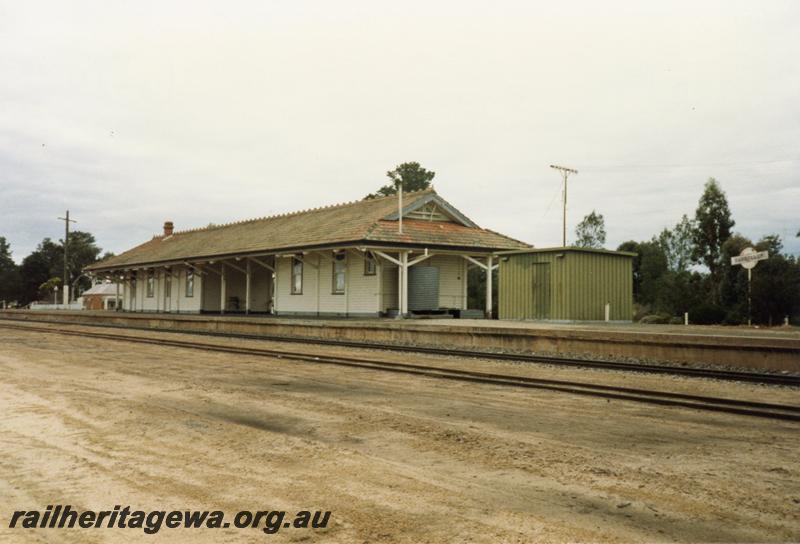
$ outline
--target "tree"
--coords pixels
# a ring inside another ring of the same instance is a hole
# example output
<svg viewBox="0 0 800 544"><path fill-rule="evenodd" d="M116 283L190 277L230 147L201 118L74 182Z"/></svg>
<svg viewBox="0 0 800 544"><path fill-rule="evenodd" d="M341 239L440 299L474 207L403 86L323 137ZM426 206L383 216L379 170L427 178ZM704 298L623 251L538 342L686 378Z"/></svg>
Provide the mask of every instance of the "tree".
<svg viewBox="0 0 800 544"><path fill-rule="evenodd" d="M752 314L755 322L771 325L780 323L784 316L790 316L800 310L800 263L793 257L781 254L782 243L778 235L770 235L763 238L756 244L755 249L759 251L767 250L770 254L768 259L758 263L752 273Z"/></svg>
<svg viewBox="0 0 800 544"><path fill-rule="evenodd" d="M667 270L659 280L658 285L656 308L661 312L666 313L672 316L682 317L683 313L695 308L702 303L705 295L704 287L705 285L704 276L698 272L685 270L679 271Z"/></svg>
<svg viewBox="0 0 800 544"><path fill-rule="evenodd" d="M699 201L695 216L693 241L694 239L694 247L692 255L693 261L706 266L709 271L711 286L711 302L719 302L720 269L722 265L721 254L722 245L731 235L731 230L735 223L731 216L726 196L715 179L711 177L705 185L704 191Z"/></svg>
<svg viewBox="0 0 800 544"><path fill-rule="evenodd" d="M664 229L658 237L658 241L662 248L666 256L669 269L675 272L686 271L691 263L694 243L693 238L694 226L692 221L684 214L681 219L672 230Z"/></svg>
<svg viewBox="0 0 800 544"><path fill-rule="evenodd" d="M87 277L80 277L84 267L97 261L102 250L96 245L96 241L93 235L87 232L76 231L70 233L69 240L69 248L68 279L71 292L74 288L73 298L79 293L91 287L91 283ZM62 253L63 251L63 239L62 241ZM61 260L63 264L63 254ZM63 271L59 274L64 275Z"/></svg>
<svg viewBox="0 0 800 544"><path fill-rule="evenodd" d="M53 278L63 278L63 240L58 243L46 237L29 256L25 257L20 268L22 277L21 302L25 304L37 300L40 291L39 287L44 283ZM93 235L86 232L76 231L70 233L69 243L68 282L70 286L77 280L75 291L79 292L90 287L90 281L84 277L79 279L82 270L85 266L96 262L101 250L96 244Z"/></svg>
<svg viewBox="0 0 800 544"><path fill-rule="evenodd" d="M61 291L63 283L61 277L53 277L40 285L38 289L38 300L45 300L49 301L51 296L56 304L60 302L54 294L57 288Z"/></svg>
<svg viewBox="0 0 800 544"><path fill-rule="evenodd" d="M642 304L641 297L642 291L641 286L642 282L641 271L642 251L639 243L633 240L632 240L621 243L618 247L617 251L631 252L636 254L632 262L632 284L634 301L639 304Z"/></svg>
<svg viewBox="0 0 800 544"><path fill-rule="evenodd" d="M396 194L399 184L402 183L404 192L409 192L423 190L429 188L433 179L435 176L435 172L427 170L420 166L419 162L407 162L399 165L393 170L388 171L386 175L392 181L388 184L383 186L375 193L368 194L365 198L369 199Z"/></svg>
<svg viewBox="0 0 800 544"><path fill-rule="evenodd" d="M686 270L671 270L668 264L669 260L659 239L653 237L650 241L644 242L628 241L621 244L617 250L632 252L637 254L632 263L634 300L646 313L663 314L679 316L701 302L703 291L703 277L699 273Z"/></svg>
<svg viewBox="0 0 800 544"><path fill-rule="evenodd" d="M25 257L21 263L20 270L22 281L20 297L21 304L27 304L39 299L40 286L54 277L61 277L63 273L63 248L49 238L45 238L32 253Z"/></svg>
<svg viewBox="0 0 800 544"><path fill-rule="evenodd" d="M0 301L4 301L7 303L18 300L19 296L20 281L19 268L13 260L11 256L10 246L5 237L0 237Z"/></svg>
<svg viewBox="0 0 800 544"><path fill-rule="evenodd" d="M633 285L634 299L639 305L653 306L659 298L660 280L667 271L667 259L661 247L655 240L648 242L642 242L628 241L623 243L618 247L618 251L632 252L637 254L633 261Z"/></svg>
<svg viewBox="0 0 800 544"><path fill-rule="evenodd" d="M734 234L724 243L722 248L723 262L721 273L721 304L728 312L727 323L734 324L746 323L748 315L748 273L744 267L731 264L731 258L739 255L744 248L753 247L759 251L768 251L769 259L758 262L752 273L751 295L752 303L752 318L754 323L773 324L780 323L785 315L793 315L800 310L800 263L794 258L783 254L783 243L778 235L764 236L757 244L739 234Z"/></svg>
<svg viewBox="0 0 800 544"><path fill-rule="evenodd" d="M594 210L586 216L577 226L575 231L576 239L575 245L578 247L595 248L602 248L606 240L606 233L603 214L597 214Z"/></svg>
<svg viewBox="0 0 800 544"><path fill-rule="evenodd" d="M763 237L756 245L756 249L759 251L767 251L770 256L777 256L781 254L783 250L783 242L778 234L771 234Z"/></svg>

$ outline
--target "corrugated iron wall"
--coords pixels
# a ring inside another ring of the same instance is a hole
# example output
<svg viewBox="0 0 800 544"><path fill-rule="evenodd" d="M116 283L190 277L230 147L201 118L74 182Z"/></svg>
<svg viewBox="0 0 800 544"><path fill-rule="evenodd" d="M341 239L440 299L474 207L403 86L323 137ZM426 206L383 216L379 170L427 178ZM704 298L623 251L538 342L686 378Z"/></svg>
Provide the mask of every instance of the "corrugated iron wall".
<svg viewBox="0 0 800 544"><path fill-rule="evenodd" d="M603 320L605 316L605 303L610 303L610 319L616 321L632 320L632 259L625 255L572 251L568 249L507 255L500 258L499 284L499 318L504 319L596 320Z"/></svg>
<svg viewBox="0 0 800 544"><path fill-rule="evenodd" d="M500 258L499 279L499 318L504 319L550 319L553 277L552 266L552 255L541 253L529 253Z"/></svg>

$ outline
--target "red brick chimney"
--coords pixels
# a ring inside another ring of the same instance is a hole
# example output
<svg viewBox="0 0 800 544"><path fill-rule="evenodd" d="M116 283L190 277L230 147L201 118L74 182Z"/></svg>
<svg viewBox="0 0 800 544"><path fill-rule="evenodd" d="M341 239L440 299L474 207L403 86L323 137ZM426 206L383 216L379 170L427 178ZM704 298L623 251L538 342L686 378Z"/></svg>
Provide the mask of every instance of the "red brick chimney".
<svg viewBox="0 0 800 544"><path fill-rule="evenodd" d="M163 226L163 232L165 237L170 236L172 235L174 228L173 222L171 221L165 221L164 225Z"/></svg>

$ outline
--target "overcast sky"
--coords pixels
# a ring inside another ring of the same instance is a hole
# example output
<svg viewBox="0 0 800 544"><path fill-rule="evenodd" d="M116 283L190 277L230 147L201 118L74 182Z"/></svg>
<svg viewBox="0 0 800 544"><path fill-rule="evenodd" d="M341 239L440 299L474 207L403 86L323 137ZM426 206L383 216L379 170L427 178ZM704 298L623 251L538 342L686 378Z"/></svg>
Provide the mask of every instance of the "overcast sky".
<svg viewBox="0 0 800 544"><path fill-rule="evenodd" d="M800 1L612 2L326 1L49 2L0 0L0 235L8 238L18 262L45 237L61 238L64 225L56 220L68 207L79 229L93 232L102 248L118 253L153 236L167 218L182 229L358 199L386 182L385 171L403 161L417 161L436 172L436 191L481 225L543 247L561 243L560 178L548 165L563 164L581 171L570 179L568 231L593 208L605 215L609 248L627 239L644 240L694 211L706 178L716 176L727 194L738 231L751 238L778 232L791 252L800 254L800 79Z"/></svg>

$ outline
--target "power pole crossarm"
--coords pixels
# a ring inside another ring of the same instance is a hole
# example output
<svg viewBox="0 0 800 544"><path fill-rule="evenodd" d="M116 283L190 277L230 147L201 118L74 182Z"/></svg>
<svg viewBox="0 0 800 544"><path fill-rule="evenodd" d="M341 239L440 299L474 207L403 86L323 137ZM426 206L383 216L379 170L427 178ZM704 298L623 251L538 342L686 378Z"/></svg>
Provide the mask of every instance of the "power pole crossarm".
<svg viewBox="0 0 800 544"><path fill-rule="evenodd" d="M567 197L567 182L569 174L578 174L577 170L571 168L555 165L549 165L553 169L558 170L562 173L564 187L563 190L563 210L562 233L562 246L566 248L566 219Z"/></svg>

